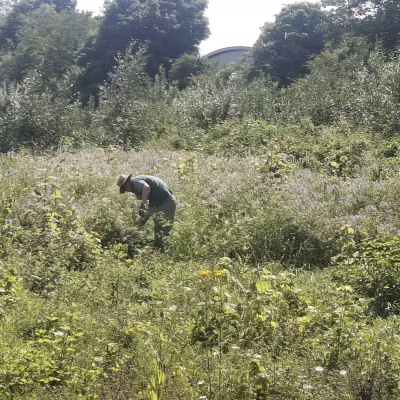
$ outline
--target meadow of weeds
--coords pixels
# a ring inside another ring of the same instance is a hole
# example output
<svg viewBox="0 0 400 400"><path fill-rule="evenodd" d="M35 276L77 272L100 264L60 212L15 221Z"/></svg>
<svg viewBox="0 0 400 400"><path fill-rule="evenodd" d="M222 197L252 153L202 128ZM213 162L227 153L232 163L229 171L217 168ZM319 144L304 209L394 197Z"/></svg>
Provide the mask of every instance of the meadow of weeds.
<svg viewBox="0 0 400 400"><path fill-rule="evenodd" d="M0 400L131 400L338 400L397 400L400 396L400 312L399 245L400 213L399 60L386 57L379 47L372 51L361 43L356 50L327 50L310 64L310 74L281 89L267 77L249 81L243 65L201 75L183 92L167 80L163 71L152 81L145 73L141 55L121 57L108 83L101 88L98 108L71 103L70 86L60 79L49 89L34 72L19 84L4 85L0 90L0 363ZM151 223L142 230L137 226L137 201L129 195L120 196L116 182L120 173L158 175L170 185L179 203L170 241L170 253L162 254L153 248Z"/></svg>
<svg viewBox="0 0 400 400"><path fill-rule="evenodd" d="M0 399L103 399L112 400L145 399L271 399L278 400L395 399L399 398L400 363L398 251L400 212L398 169L400 165L398 141L378 139L366 133L349 136L338 129L315 127L308 121L297 127L282 127L248 120L218 125L211 132L215 146L194 151L155 149L127 150L112 147L75 150L61 149L56 153L36 155L22 151L1 156L0 197ZM161 177L171 186L179 202L169 253L163 255L152 247L152 224L141 230L136 223L137 205L132 195L121 196L115 183L119 173L152 174ZM235 131L247 130L255 144L242 147L255 150L226 156L229 140L234 140Z"/></svg>

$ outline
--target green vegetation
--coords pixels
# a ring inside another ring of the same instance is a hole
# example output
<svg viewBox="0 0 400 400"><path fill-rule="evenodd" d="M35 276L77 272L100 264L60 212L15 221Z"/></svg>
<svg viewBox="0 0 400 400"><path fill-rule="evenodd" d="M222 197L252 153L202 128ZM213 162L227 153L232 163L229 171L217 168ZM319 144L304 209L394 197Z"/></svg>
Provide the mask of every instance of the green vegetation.
<svg viewBox="0 0 400 400"><path fill-rule="evenodd" d="M111 148L71 151L61 150L56 154L11 153L1 157L1 262L0 299L2 349L1 379L3 399L106 398L233 398L266 399L270 397L309 399L361 398L365 393L373 399L398 397L398 297L397 256L399 209L397 176L375 177L379 154L385 154L395 168L397 142L390 144L364 135L364 150L360 150L360 137L346 139L342 134L315 128L313 135L314 146L299 139L310 135L305 128L286 130L283 137L278 129L269 131L269 142L281 145L262 154L238 157L208 156L203 153L152 149L128 152ZM151 245L152 228L138 229L133 198L119 195L115 181L120 170L140 173L150 171L168 181L181 201L171 240L172 254L159 254ZM258 132L270 126L254 123ZM303 160L293 157L309 149ZM328 148L325 160L319 154Z"/></svg>
<svg viewBox="0 0 400 400"><path fill-rule="evenodd" d="M115 57L118 52L124 52L129 43L133 41L138 45L148 44L146 70L152 76L156 75L161 66L165 69L170 69L171 60L175 60L185 53L195 53L200 42L208 36L208 20L203 16L207 4L206 0L180 0L176 1L162 0L153 0L149 1L135 0L128 1L122 0L116 0L109 3L99 29L98 35L85 51L80 60L79 65L86 68L77 81L78 89L86 94L97 94L97 86L107 79L108 74L115 65ZM134 51L136 46L132 46Z"/></svg>
<svg viewBox="0 0 400 400"><path fill-rule="evenodd" d="M253 48L252 53L254 60L254 64L252 70L253 76L260 73L270 75L282 85L287 85L295 79L308 73L307 63L311 57L318 54L323 50L325 43L325 14L321 9L321 5L305 2L285 6L282 10L276 17L275 23L266 23L263 28L260 36Z"/></svg>
<svg viewBox="0 0 400 400"><path fill-rule="evenodd" d="M207 33L203 1L110 2L103 18L75 12L74 2L2 2L0 24L0 171L0 400L111 400L207 399L212 400L397 400L400 396L400 235L400 138L400 67L397 49L397 9L394 2L324 1L320 6L302 2L284 8L273 24L264 27L253 54L260 64L256 71L243 62L217 69L198 57L196 46ZM152 226L138 227L134 196L120 196L116 182L119 173L160 175L174 191L179 203L168 254L157 252L152 243ZM163 46L178 34L174 47Z"/></svg>
<svg viewBox="0 0 400 400"><path fill-rule="evenodd" d="M178 82L178 88L181 90L186 88L191 82L191 78L199 75L206 72L206 71L210 70L215 66L212 62L205 58L189 54L184 54L174 62L170 71L170 80Z"/></svg>

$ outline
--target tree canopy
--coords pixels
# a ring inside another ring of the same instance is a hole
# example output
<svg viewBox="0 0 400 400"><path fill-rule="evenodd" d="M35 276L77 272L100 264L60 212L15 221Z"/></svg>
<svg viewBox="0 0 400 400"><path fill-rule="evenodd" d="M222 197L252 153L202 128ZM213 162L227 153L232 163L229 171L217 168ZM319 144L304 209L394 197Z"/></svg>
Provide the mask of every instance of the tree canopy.
<svg viewBox="0 0 400 400"><path fill-rule="evenodd" d="M162 69L164 78L177 85L180 90L186 90L195 77L212 70L208 61L199 56L198 46L209 34L208 21L205 15L208 0L113 0L105 3L105 14L97 17L76 11L76 0L0 0L0 76L4 82L14 81L21 83L33 72L45 83L64 78L68 75L74 98L80 97L85 105L92 94L99 102L101 87L110 82L110 77L117 64L117 60L129 48L133 56L139 49L144 49L145 73L153 80ZM382 46L387 55L395 54L400 43L400 4L398 0L321 0L317 3L305 1L284 6L273 22L265 23L251 53L254 62L245 78L252 79L261 76L276 85L286 87L310 72L309 63L325 49L340 48L345 40L354 38L362 40L372 51L375 46ZM224 69L228 81L232 71ZM354 46L350 45L348 52L351 53ZM345 50L340 52L345 57Z"/></svg>
<svg viewBox="0 0 400 400"><path fill-rule="evenodd" d="M252 53L254 59L253 74L263 73L269 75L283 85L287 85L294 79L307 73L308 71L307 63L313 55L320 53L324 47L324 32L325 14L321 9L320 5L307 2L286 5L276 17L275 23L266 23L263 28L260 36L254 46Z"/></svg>
<svg viewBox="0 0 400 400"><path fill-rule="evenodd" d="M118 53L123 53L130 42L134 40L137 45L147 44L148 48L147 57L147 72L154 77L161 65L168 71L171 67L172 62L184 53L197 53L200 42L209 36L208 21L204 14L207 4L207 0L115 0L108 5L97 37L86 48L80 60L80 65L86 68L80 79L78 86L85 91L91 91L91 88L107 79L108 74L115 65L115 58Z"/></svg>
<svg viewBox="0 0 400 400"><path fill-rule="evenodd" d="M68 70L76 65L78 54L88 37L96 33L99 23L86 13L62 11L58 14L53 6L47 4L43 4L38 8L25 17L23 23L17 31L18 43L14 51L3 56L0 65L0 74L9 81L22 81L28 72L35 70L40 73L44 81L48 81L53 77L62 77Z"/></svg>
<svg viewBox="0 0 400 400"><path fill-rule="evenodd" d="M398 46L400 42L400 4L398 0L354 0L350 2L343 0L322 0L321 2L324 7L331 7L330 18L331 23L330 30L333 31L335 26L339 37L344 33L350 33L359 35L368 38L372 43L379 39L387 50L392 50Z"/></svg>
<svg viewBox="0 0 400 400"><path fill-rule="evenodd" d="M18 42L17 31L23 24L27 16L42 5L45 4L51 5L57 13L58 13L64 10L74 10L76 6L76 0L23 0L19 2L9 2L5 8L6 12L5 20L2 26L0 26L0 50L5 51L14 49Z"/></svg>

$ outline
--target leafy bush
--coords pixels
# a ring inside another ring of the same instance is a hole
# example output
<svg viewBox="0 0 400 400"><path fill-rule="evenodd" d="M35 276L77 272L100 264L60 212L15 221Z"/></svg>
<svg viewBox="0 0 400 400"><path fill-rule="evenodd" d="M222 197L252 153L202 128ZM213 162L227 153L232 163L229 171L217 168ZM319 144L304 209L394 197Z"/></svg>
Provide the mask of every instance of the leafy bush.
<svg viewBox="0 0 400 400"><path fill-rule="evenodd" d="M36 204L32 204L31 208L23 215L18 218L20 224L16 224L15 216L10 213L9 218L11 226L13 241L8 245L25 255L33 257L28 268L30 272L24 279L26 285L33 291L40 294L49 295L58 289L63 275L69 271L76 270L81 271L95 264L99 251L99 240L96 234L86 231L78 219L75 212L63 203L64 200L60 191L56 189L48 199L41 193Z"/></svg>
<svg viewBox="0 0 400 400"><path fill-rule="evenodd" d="M169 74L170 79L178 82L178 86L181 91L190 85L192 77L197 76L204 73L209 70L211 70L213 66L212 62L205 58L202 58L195 55L188 54L184 54L174 61Z"/></svg>
<svg viewBox="0 0 400 400"><path fill-rule="evenodd" d="M239 97L246 84L246 79L244 75L241 71L234 71L228 70L223 70L212 75L205 75L193 80L193 84L182 93L175 101L173 105L176 112L182 116L184 122L192 126L203 128L207 128L230 118L234 118L241 116L240 111Z"/></svg>
<svg viewBox="0 0 400 400"><path fill-rule="evenodd" d="M18 275L17 271L14 266L6 266L2 263L0 263L0 320L5 312L5 307L16 302L18 293L18 289L20 289L20 279Z"/></svg>
<svg viewBox="0 0 400 400"><path fill-rule="evenodd" d="M377 314L385 316L392 314L398 314L400 310L400 298L399 293L400 283L399 276L400 258L399 253L400 237L396 236L390 237L380 237L376 238L362 237L358 242L354 236L354 230L350 227L343 227L345 241L342 252L337 258L337 264L333 272L333 278L344 284L351 285L360 296L372 299L371 303L371 307Z"/></svg>
<svg viewBox="0 0 400 400"><path fill-rule="evenodd" d="M47 86L43 87L39 76L32 74L21 84L16 86L10 86L5 89L6 99L3 112L0 119L0 151L5 152L23 147L34 147L38 149L55 148L64 142L81 140L80 134L90 120L90 116L85 113L78 105L68 104L69 96L67 82L60 82L51 88Z"/></svg>
<svg viewBox="0 0 400 400"><path fill-rule="evenodd" d="M372 52L368 45L360 39L355 39L344 43L341 48L325 51L310 64L311 71L310 75L298 81L287 90L285 97L288 106L283 113L283 118L291 121L295 121L302 117L309 116L315 125L347 125L358 128L362 126L371 131L384 132L389 135L397 132L399 128L398 111L398 87L399 65L396 60L387 60L385 53L378 45Z"/></svg>
<svg viewBox="0 0 400 400"><path fill-rule="evenodd" d="M267 259L281 262L286 265L291 265L295 267L325 267L329 265L331 256L333 255L334 245L327 240L319 238L310 228L302 227L297 224L290 219L281 215L270 215L254 220L254 228L253 237L251 245L253 257L257 260Z"/></svg>
<svg viewBox="0 0 400 400"><path fill-rule="evenodd" d="M262 121L249 118L242 121L235 120L231 121L226 121L220 124L215 125L206 132L199 140L198 147L210 154L221 153L225 155L244 155L254 153L261 153L266 151L266 146L271 136L277 128L269 125Z"/></svg>

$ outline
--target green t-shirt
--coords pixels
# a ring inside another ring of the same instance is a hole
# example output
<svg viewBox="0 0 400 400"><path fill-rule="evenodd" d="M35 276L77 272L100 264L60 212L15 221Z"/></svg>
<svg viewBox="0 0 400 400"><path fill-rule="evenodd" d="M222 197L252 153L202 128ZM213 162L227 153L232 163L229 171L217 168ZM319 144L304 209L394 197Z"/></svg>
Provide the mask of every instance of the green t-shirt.
<svg viewBox="0 0 400 400"><path fill-rule="evenodd" d="M144 175L140 175L131 178L133 188L133 192L140 201L142 198L142 192L144 184L146 183L150 186L149 201L149 205L153 207L162 205L166 199L172 196L172 192L165 182L158 178L153 176Z"/></svg>

